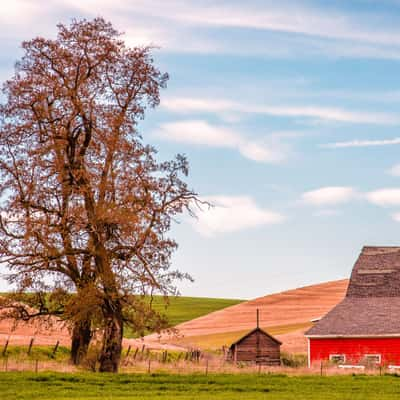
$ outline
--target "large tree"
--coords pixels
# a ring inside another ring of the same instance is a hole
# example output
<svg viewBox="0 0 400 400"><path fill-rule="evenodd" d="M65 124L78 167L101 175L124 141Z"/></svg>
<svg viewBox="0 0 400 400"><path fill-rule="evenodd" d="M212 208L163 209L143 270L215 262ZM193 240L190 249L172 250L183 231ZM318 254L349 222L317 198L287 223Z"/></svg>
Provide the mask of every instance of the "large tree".
<svg viewBox="0 0 400 400"><path fill-rule="evenodd" d="M52 292L56 307L43 306L36 314L54 313L73 323L73 348L75 353L84 354L90 340L93 323L103 328L103 341L100 362L100 371L117 371L122 347L123 327L126 322L139 330L158 319L136 294L157 291L164 294L173 293L175 280L187 277L178 271L170 271L171 255L178 245L168 235L173 217L189 209L196 196L181 178L189 173L187 161L181 154L171 161L158 162L154 148L144 144L137 130L137 122L143 118L146 107L159 105L159 92L169 78L155 67L149 48L128 48L115 29L101 18L90 21L73 21L70 26L58 25L58 37L54 40L38 38L22 43L24 55L17 64L15 75L3 85L4 100L0 107L0 191L1 197L0 250L1 262L10 268L10 281L16 283L19 291Z"/></svg>

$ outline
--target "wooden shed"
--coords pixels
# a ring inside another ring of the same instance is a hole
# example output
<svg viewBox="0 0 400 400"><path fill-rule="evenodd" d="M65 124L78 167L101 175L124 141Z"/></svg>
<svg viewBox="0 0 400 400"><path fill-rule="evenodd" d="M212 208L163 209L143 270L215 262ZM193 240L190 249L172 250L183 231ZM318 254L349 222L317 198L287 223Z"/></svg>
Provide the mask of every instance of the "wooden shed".
<svg viewBox="0 0 400 400"><path fill-rule="evenodd" d="M258 327L255 328L230 346L229 353L229 359L234 362L248 362L265 365L280 365L280 350L281 342Z"/></svg>

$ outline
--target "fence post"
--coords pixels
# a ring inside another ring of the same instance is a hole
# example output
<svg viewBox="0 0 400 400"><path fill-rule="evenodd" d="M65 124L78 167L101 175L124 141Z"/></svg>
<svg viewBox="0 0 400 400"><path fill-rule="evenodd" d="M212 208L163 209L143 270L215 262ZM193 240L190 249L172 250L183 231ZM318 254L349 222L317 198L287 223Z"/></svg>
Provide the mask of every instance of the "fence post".
<svg viewBox="0 0 400 400"><path fill-rule="evenodd" d="M208 358L206 361L206 365L205 374L207 377L208 373Z"/></svg>
<svg viewBox="0 0 400 400"><path fill-rule="evenodd" d="M59 341L57 341L52 353L52 358L54 358L58 349L59 345Z"/></svg>
<svg viewBox="0 0 400 400"><path fill-rule="evenodd" d="M5 359L5 372L9 371L8 370L8 356L6 356Z"/></svg>
<svg viewBox="0 0 400 400"><path fill-rule="evenodd" d="M30 341L29 347L28 350L27 355L30 355L31 353L32 348L34 340L34 337L32 337Z"/></svg>
<svg viewBox="0 0 400 400"><path fill-rule="evenodd" d="M3 349L2 355L5 356L6 356L7 350L9 343L9 338L7 338L7 340Z"/></svg>
<svg viewBox="0 0 400 400"><path fill-rule="evenodd" d="M148 371L147 371L149 375L151 371L151 360L149 357L148 362Z"/></svg>
<svg viewBox="0 0 400 400"><path fill-rule="evenodd" d="M39 360L37 358L35 361L35 373L38 373L38 364Z"/></svg>

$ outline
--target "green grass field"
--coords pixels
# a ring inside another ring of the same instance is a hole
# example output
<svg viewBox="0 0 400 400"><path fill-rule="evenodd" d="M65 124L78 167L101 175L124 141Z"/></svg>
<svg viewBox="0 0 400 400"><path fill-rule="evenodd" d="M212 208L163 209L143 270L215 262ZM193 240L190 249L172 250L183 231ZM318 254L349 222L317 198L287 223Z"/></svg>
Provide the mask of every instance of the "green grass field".
<svg viewBox="0 0 400 400"><path fill-rule="evenodd" d="M243 300L231 299L208 298L196 297L186 297L182 296L169 298L169 303L167 306L162 296L154 296L152 305L154 309L167 316L170 326L173 326L224 308L243 302ZM125 336L129 338L133 336L127 328Z"/></svg>
<svg viewBox="0 0 400 400"><path fill-rule="evenodd" d="M281 375L171 375L148 375L120 374L116 375L83 373L79 374L44 373L19 373L1 372L0 377L0 398L10 400L28 400L87 399L135 399L148 400L153 399L172 400L187 400L191 399L200 400L285 400L290 399L303 400L367 400L371 399L388 400L398 399L400 395L400 379L395 376L363 376L357 375L321 377L317 376L288 377Z"/></svg>

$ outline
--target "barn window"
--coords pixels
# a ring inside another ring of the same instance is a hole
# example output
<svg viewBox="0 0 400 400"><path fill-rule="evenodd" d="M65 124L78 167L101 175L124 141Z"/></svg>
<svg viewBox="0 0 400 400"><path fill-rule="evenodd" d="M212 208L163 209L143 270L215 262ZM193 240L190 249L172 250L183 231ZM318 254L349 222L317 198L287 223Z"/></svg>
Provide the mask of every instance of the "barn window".
<svg viewBox="0 0 400 400"><path fill-rule="evenodd" d="M341 364L345 363L346 358L344 354L330 354L329 356L329 360L332 362L339 364Z"/></svg>
<svg viewBox="0 0 400 400"><path fill-rule="evenodd" d="M381 354L366 354L364 357L364 362L366 362L368 364L380 364L381 362Z"/></svg>

